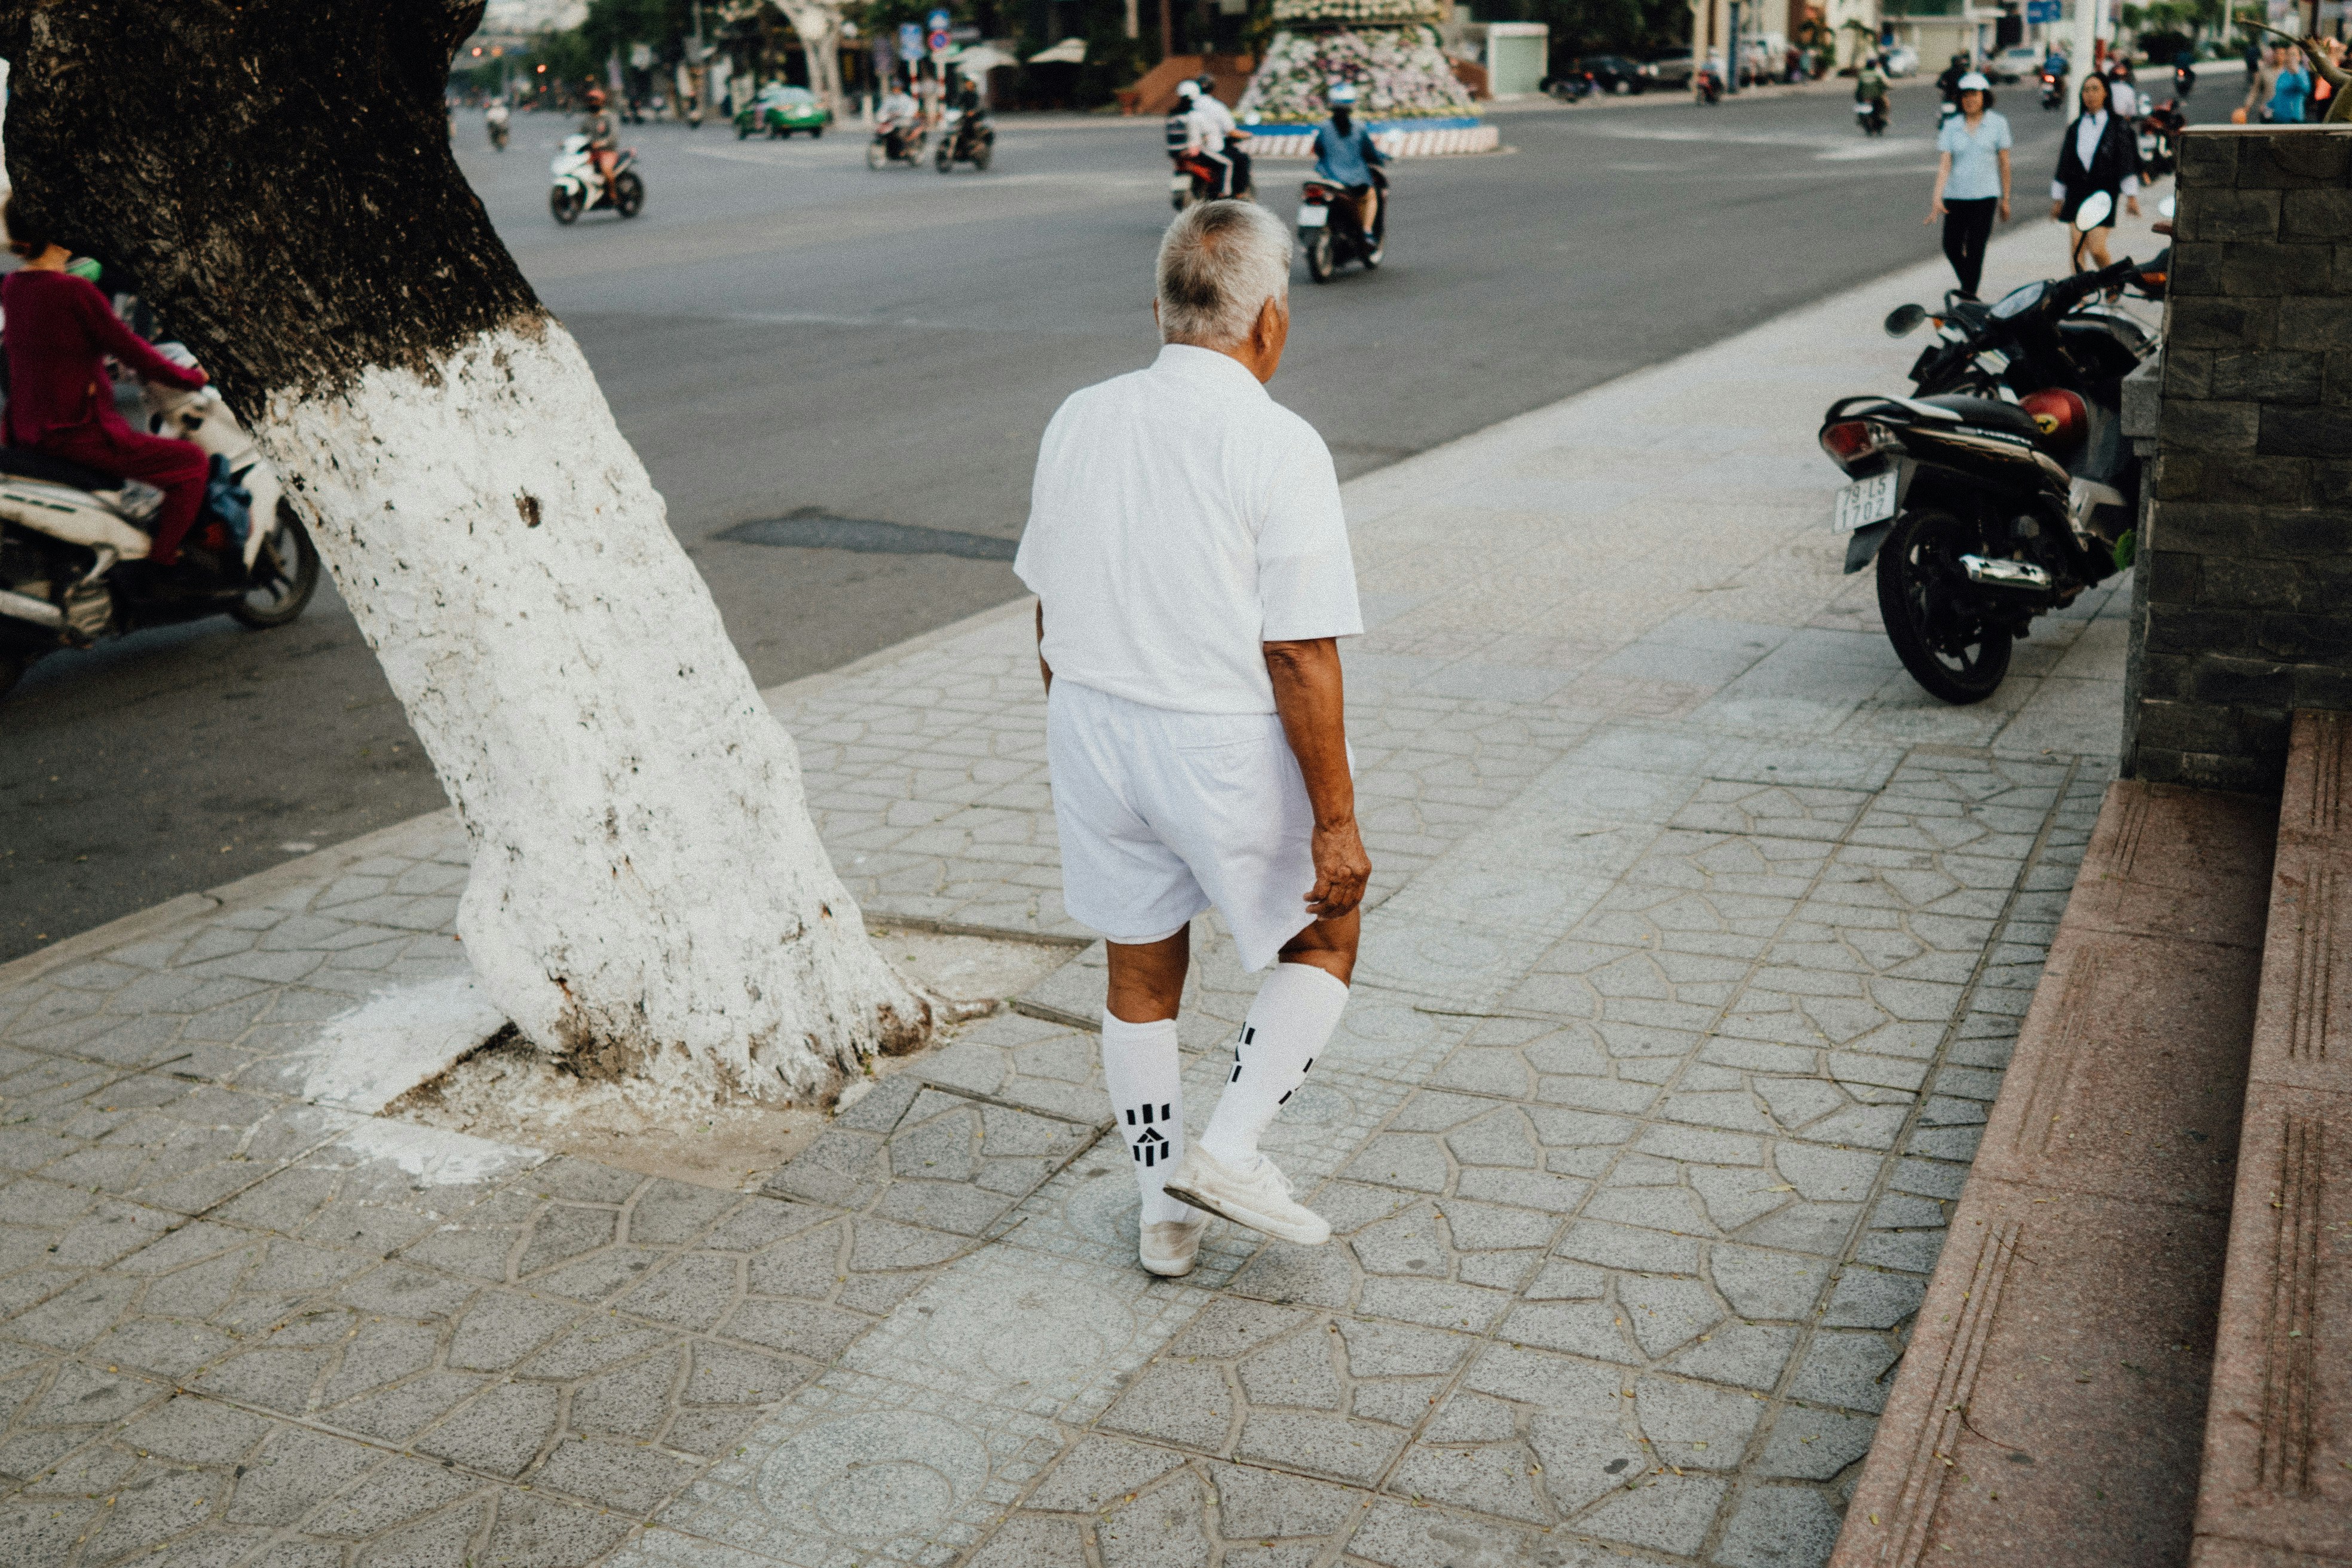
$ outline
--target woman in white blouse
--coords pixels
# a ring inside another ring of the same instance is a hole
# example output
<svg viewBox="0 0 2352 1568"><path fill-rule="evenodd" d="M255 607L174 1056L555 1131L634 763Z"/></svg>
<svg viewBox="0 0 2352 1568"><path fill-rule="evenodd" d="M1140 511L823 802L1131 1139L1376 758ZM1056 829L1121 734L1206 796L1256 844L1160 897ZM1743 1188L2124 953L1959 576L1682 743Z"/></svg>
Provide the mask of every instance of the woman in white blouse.
<svg viewBox="0 0 2352 1568"><path fill-rule="evenodd" d="M2105 192L2112 202L2119 196L2131 216L2139 216L2137 198L2139 164L2136 132L2123 115L2109 112L2106 82L2094 72L2084 79L2080 97L2081 112L2064 135L2052 191L2052 218L2071 223L2084 198L2095 192ZM2076 238L2072 256L2076 270L2095 269L2109 265L2108 239L2112 229L2112 220Z"/></svg>

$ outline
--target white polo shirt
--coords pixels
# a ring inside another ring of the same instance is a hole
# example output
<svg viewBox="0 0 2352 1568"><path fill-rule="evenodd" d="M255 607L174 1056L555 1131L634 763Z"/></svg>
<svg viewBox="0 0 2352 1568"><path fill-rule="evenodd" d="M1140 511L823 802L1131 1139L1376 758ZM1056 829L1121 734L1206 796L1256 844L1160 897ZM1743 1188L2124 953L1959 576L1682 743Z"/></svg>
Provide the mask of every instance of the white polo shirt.
<svg viewBox="0 0 2352 1568"><path fill-rule="evenodd" d="M1168 343L1150 367L1078 391L1059 408L1043 437L1028 520L1013 570L1045 605L1044 658L1056 677L1154 708L1204 713L1274 713L1264 642L1358 635L1362 628L1337 476L1326 443L1304 419L1276 403L1249 370L1225 353Z"/></svg>

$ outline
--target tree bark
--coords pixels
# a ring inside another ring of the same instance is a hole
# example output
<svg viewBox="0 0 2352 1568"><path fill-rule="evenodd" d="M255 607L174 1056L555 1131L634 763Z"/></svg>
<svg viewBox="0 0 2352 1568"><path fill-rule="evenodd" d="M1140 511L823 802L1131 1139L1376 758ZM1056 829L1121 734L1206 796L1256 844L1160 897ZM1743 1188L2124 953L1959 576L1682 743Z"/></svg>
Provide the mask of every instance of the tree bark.
<svg viewBox="0 0 2352 1568"><path fill-rule="evenodd" d="M839 67L839 44L842 16L839 5L818 0L774 0L800 38L811 90L838 117L844 113L844 93Z"/></svg>
<svg viewBox="0 0 2352 1568"><path fill-rule="evenodd" d="M534 297L456 166L441 98L453 51L478 21L478 0L0 0L0 51L15 67L5 149L9 177L74 248L114 258L203 363L278 467L477 847L457 926L481 985L531 1041L590 1076L638 1078L682 1097L804 1101L827 1096L872 1053L909 1049L929 1028L930 1008L876 953L806 816L795 747L764 706L574 342Z"/></svg>

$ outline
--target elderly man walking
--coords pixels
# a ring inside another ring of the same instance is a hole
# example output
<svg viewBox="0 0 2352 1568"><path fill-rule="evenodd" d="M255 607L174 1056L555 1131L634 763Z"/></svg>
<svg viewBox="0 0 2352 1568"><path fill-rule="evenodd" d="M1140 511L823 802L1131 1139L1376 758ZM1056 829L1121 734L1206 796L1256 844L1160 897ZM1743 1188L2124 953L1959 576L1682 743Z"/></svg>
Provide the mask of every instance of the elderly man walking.
<svg viewBox="0 0 2352 1568"><path fill-rule="evenodd" d="M1258 1142L1334 1030L1348 999L1369 862L1356 825L1336 638L1362 630L1334 464L1317 432L1265 393L1286 343L1291 240L1283 223L1255 204L1218 200L1190 209L1169 227L1158 258L1155 309L1164 345L1151 366L1073 394L1045 430L1015 571L1039 598L1038 649L1048 694L1049 758L1068 913L1108 938L1109 975L1102 1042L1107 1086L1141 1187L1140 1258L1151 1273L1177 1277L1191 1271L1208 1213L1302 1245L1328 1241L1328 1223L1298 1203ZM1187 1150L1176 1024L1193 917L1214 905L1248 970L1271 968L1235 1040L1231 1075L1207 1125Z"/></svg>

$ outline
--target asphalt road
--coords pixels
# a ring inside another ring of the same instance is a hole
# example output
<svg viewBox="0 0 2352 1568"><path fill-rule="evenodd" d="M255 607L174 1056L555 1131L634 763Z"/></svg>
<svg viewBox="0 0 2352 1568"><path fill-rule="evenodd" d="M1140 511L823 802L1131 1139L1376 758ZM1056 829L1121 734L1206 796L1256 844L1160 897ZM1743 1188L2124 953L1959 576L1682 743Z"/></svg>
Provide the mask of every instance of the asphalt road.
<svg viewBox="0 0 2352 1568"><path fill-rule="evenodd" d="M650 198L635 221L595 214L565 229L547 216L545 167L563 127L526 115L508 153L491 153L471 115L460 120L460 161L530 278L584 345L623 428L646 461L754 676L763 685L830 668L1017 595L1003 543L1018 536L1037 435L1064 395L1150 358L1150 263L1169 212L1158 121L1073 117L1005 122L991 172L867 171L854 126L815 141L738 142L723 127L635 129ZM1386 266L1315 289L1298 273L1291 347L1273 390L1325 432L1346 478L1705 343L1937 251L1920 219L1934 163L1932 94L1906 86L1885 139L1864 142L1843 94L1733 100L1714 110L1659 100L1499 113L1508 154L1401 164ZM133 910L436 807L443 794L348 613L326 588L299 625L257 635L223 622L157 631L41 664L0 709L0 961ZM2019 89L2009 101L2026 215L2054 158L2058 121ZM1303 164L1265 163L1259 190L1286 208Z"/></svg>

